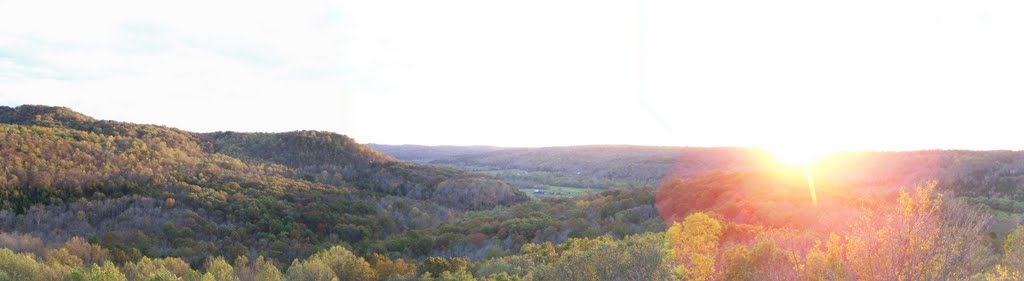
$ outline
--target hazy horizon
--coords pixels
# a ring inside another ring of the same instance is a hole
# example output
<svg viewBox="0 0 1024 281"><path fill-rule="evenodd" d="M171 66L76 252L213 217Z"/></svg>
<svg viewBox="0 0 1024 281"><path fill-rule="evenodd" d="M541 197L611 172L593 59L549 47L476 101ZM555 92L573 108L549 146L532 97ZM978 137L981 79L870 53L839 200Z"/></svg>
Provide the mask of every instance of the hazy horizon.
<svg viewBox="0 0 1024 281"><path fill-rule="evenodd" d="M748 149L759 149L770 150L774 149L773 147L759 146L697 146L693 145L651 144L609 143L589 143L558 145L516 146L481 144L431 144L409 143L390 143L368 142L352 137L359 143L374 145L397 146L451 147L482 147L504 149L531 148L547 148L568 147L591 146L626 146L647 147L670 148L725 148ZM851 149L837 148L822 153L851 152L912 152L916 151L947 150L990 151L1021 151L1021 149L973 149L951 148L927 148L898 150L876 149ZM249 131L227 130L197 131L193 131L164 124L152 124L163 126L199 133L227 132L248 133L280 133L302 131L308 131L313 129L303 129L279 131ZM328 130L315 130L332 132L353 137L343 132ZM97 118L103 120L123 122L128 121ZM0 104L0 106L16 107L21 105L12 105ZM79 112L90 116L95 118L96 117L83 112Z"/></svg>
<svg viewBox="0 0 1024 281"><path fill-rule="evenodd" d="M221 130L210 130L202 131L185 129L165 124L148 123L101 118L87 113L78 111L88 116L103 120L141 124L148 124L164 126L187 131L199 133L229 132L244 133L281 133L301 131L324 131L336 133L348 136L363 144L397 146L454 147L475 147L510 148L541 148L587 146L627 146L650 147L677 148L727 148L750 149L763 149L770 150L775 148L773 147L753 145L741 146L717 145L696 145L674 144L643 144L621 143L587 143L556 145L518 145L468 144L450 144L394 143L370 142L364 141L343 132L332 130L301 129L274 131L256 131L234 130L227 129ZM876 149L868 148L854 149L840 148L830 149L827 153L838 152L905 152L939 150L958 150L981 151L1022 151L1022 149L983 149L953 148L933 147L931 148L895 149ZM23 105L31 105L52 106L54 105L34 104L22 104L16 105L0 104L0 106L16 107ZM75 108L67 107L70 109L75 110Z"/></svg>

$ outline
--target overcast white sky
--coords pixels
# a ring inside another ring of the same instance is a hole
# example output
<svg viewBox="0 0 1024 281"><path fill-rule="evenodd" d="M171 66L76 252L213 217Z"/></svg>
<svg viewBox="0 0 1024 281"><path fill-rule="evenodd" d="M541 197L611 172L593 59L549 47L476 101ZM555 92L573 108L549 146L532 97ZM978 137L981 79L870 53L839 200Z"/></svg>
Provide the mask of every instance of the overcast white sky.
<svg viewBox="0 0 1024 281"><path fill-rule="evenodd" d="M160 124L196 131L284 131L304 129L330 130L352 136L362 142L388 143L527 146L611 143L707 146L824 146L829 148L894 150L928 148L1024 149L1024 103L1024 1L861 0L857 1L633 1L617 0L419 1L28 1L0 0L0 105L41 104L67 106L98 118Z"/></svg>

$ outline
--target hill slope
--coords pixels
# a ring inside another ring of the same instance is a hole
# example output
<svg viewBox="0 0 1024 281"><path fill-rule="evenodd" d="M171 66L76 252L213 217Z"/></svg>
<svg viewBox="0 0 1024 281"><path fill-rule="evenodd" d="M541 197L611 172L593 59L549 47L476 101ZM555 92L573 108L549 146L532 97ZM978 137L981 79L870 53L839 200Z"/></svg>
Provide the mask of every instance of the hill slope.
<svg viewBox="0 0 1024 281"><path fill-rule="evenodd" d="M250 161L284 165L297 171L303 179L334 185L353 185L364 190L439 202L447 206L466 209L478 209L511 204L526 200L525 195L502 182L489 178L476 176L457 170L402 162L380 153L345 136L326 132L303 131L276 134L256 133L241 133L223 132L203 135L213 146L216 152Z"/></svg>
<svg viewBox="0 0 1024 281"><path fill-rule="evenodd" d="M410 229L430 227L454 218L452 209L479 209L525 201L527 196L496 180L459 171L399 162L339 134L320 132L298 132L278 134L215 133L198 134L160 126L96 120L66 108L39 106L20 106L16 108L0 107L0 230L27 232L47 240L60 241L74 235L110 240L103 243L128 255L133 248L148 256L176 255L198 260L209 255L253 251L284 260L308 254L321 245L358 242L373 238L381 238Z"/></svg>

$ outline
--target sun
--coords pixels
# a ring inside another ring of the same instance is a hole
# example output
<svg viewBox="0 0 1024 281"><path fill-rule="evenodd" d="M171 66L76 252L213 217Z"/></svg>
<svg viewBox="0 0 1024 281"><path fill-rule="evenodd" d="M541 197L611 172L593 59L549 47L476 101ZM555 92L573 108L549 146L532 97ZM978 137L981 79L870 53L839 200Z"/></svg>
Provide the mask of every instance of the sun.
<svg viewBox="0 0 1024 281"><path fill-rule="evenodd" d="M768 149L778 162L785 165L800 166L804 166L809 165L819 160L830 152L827 150L813 147L799 146L788 146L772 148Z"/></svg>
<svg viewBox="0 0 1024 281"><path fill-rule="evenodd" d="M823 149L810 146L791 145L778 148L768 149L773 154L777 161L784 165L793 166L802 166L810 197L813 205L817 206L818 201L817 196L812 168L812 164L826 155L830 151Z"/></svg>

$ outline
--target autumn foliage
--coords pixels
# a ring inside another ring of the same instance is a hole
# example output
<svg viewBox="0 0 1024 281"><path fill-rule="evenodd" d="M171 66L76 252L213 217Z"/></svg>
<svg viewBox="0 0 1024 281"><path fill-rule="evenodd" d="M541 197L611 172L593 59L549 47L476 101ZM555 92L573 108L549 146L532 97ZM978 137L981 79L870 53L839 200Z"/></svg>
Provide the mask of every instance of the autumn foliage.
<svg viewBox="0 0 1024 281"><path fill-rule="evenodd" d="M803 170L796 171L750 162L743 149L688 149L591 146L584 148L512 149L438 162L442 164L486 166L471 171L401 162L337 133L307 131L284 133L192 133L166 127L96 120L64 108L29 106L0 108L0 280L253 281L298 280L482 280L497 281L550 280L1024 280L1024 228L1019 225L1024 209L1019 184L1024 165L1018 152L931 151L908 153L868 153L818 166L817 203L812 203ZM538 183L603 188L571 198L529 198L515 188ZM646 186L666 176L660 187Z"/></svg>
<svg viewBox="0 0 1024 281"><path fill-rule="evenodd" d="M752 241L723 239L721 225L731 225L736 223L714 218L703 212L692 213L669 228L666 235L669 259L676 261L678 275L688 280L961 280L979 276L988 270L993 270L990 276L1016 276L1021 268L1020 253L1024 246L1019 237L1021 230L1009 235L1004 246L1005 257L1000 267L992 269L995 264L992 241L985 233L992 217L960 201L947 198L937 191L935 181L921 186L899 192L890 205L879 204L877 209L860 211L861 215L844 227L828 230L816 230L815 225L806 225L802 227L760 228ZM817 213L824 215L838 210L823 210ZM834 205L821 208L840 208Z"/></svg>

